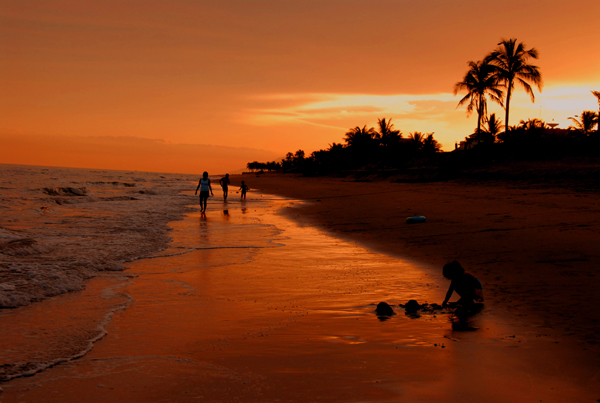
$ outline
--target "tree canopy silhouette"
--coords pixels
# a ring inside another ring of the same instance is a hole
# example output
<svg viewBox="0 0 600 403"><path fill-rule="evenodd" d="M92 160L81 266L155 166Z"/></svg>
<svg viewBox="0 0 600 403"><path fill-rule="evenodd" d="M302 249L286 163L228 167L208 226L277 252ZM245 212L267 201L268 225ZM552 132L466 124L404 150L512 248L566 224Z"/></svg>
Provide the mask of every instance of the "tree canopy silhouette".
<svg viewBox="0 0 600 403"><path fill-rule="evenodd" d="M582 136L586 137L593 132L593 130L596 125L599 122L598 115L595 111L583 111L580 117L576 115L577 116L568 118L575 123L574 129L579 132ZM579 119L576 118L579 117Z"/></svg>
<svg viewBox="0 0 600 403"><path fill-rule="evenodd" d="M352 128L347 132L345 136L345 140L349 148L371 148L377 144L380 137L379 133L373 128L367 129L366 124L361 128L358 126Z"/></svg>
<svg viewBox="0 0 600 403"><path fill-rule="evenodd" d="M379 133L381 144L385 147L389 147L393 148L398 145L399 141L402 137L400 130L395 130L394 126L391 122L392 119L387 120L384 118L378 119Z"/></svg>
<svg viewBox="0 0 600 403"><path fill-rule="evenodd" d="M511 96L516 82L530 95L532 102L536 99L532 89L531 84L536 85L541 92L543 84L542 77L538 66L533 65L529 63L529 59L538 59L538 52L535 48L527 49L524 43L518 43L516 38L510 39L501 39L496 50L492 51L485 59L486 62L494 66L495 72L498 78L504 85L506 89L505 116L505 131L509 131L509 117Z"/></svg>
<svg viewBox="0 0 600 403"><path fill-rule="evenodd" d="M503 105L502 99L503 93L499 88L499 77L496 73L496 68L492 65L484 61L468 61L469 68L462 81L456 82L454 90L454 95L461 91L466 90L467 94L459 101L458 106L467 105L467 115L470 115L474 109L478 113L477 133L481 132L481 125L487 114L487 97L500 105Z"/></svg>
<svg viewBox="0 0 600 403"><path fill-rule="evenodd" d="M599 107L598 113L597 114L598 118L597 125L598 123L597 132L600 137L600 91L596 91L592 90L592 93L597 99Z"/></svg>

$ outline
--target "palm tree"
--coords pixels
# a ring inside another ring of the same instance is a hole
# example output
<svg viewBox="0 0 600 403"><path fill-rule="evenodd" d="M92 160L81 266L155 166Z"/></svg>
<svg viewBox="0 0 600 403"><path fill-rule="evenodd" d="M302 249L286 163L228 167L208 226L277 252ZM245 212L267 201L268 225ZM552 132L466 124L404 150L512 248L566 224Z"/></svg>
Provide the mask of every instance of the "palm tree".
<svg viewBox="0 0 600 403"><path fill-rule="evenodd" d="M545 122L539 119L535 118L531 119L526 120L528 121L523 120L522 119L517 127L526 131L533 131L546 129L547 127Z"/></svg>
<svg viewBox="0 0 600 403"><path fill-rule="evenodd" d="M485 115L487 114L487 105L486 96L495 102L502 105L502 98L503 94L499 87L498 77L496 76L494 67L484 61L468 61L469 68L462 81L455 83L454 96L461 90L466 90L467 94L458 102L458 107L468 102L467 107L467 117L471 114L474 109L478 112L477 134L481 129L481 124Z"/></svg>
<svg viewBox="0 0 600 403"><path fill-rule="evenodd" d="M484 130L485 132L490 134L494 136L496 136L500 133L502 125L502 121L496 118L496 117L495 113L492 113L486 121L487 125L487 126Z"/></svg>
<svg viewBox="0 0 600 403"><path fill-rule="evenodd" d="M420 132L409 133L409 143L415 150L419 150L423 147L423 143L425 139L425 135L424 135Z"/></svg>
<svg viewBox="0 0 600 403"><path fill-rule="evenodd" d="M575 119L579 116L571 117L568 118L573 121L575 125L574 129L576 130L586 137L591 133L598 122L598 114L593 111L583 111L581 115L580 119Z"/></svg>
<svg viewBox="0 0 600 403"><path fill-rule="evenodd" d="M533 103L535 99L530 83L535 84L541 92L543 84L541 74L538 66L529 64L529 58L538 59L538 52L535 48L527 49L524 43L517 43L516 37L508 40L503 39L498 43L498 47L485 58L486 61L494 66L497 75L500 81L504 83L505 88L507 89L505 111L505 131L509 131L509 118L510 102L515 83L519 83L530 96Z"/></svg>
<svg viewBox="0 0 600 403"><path fill-rule="evenodd" d="M367 129L365 125L362 129L358 126L349 130L346 134L345 140L349 148L354 148L364 147L371 148L374 144L375 140L379 140L379 134L372 128Z"/></svg>
<svg viewBox="0 0 600 403"><path fill-rule="evenodd" d="M502 127L502 122L498 119L496 117L495 113L492 113L485 121L486 125L480 133L476 136L480 142L488 144L489 143L495 143L496 138L501 131Z"/></svg>
<svg viewBox="0 0 600 403"><path fill-rule="evenodd" d="M420 132L414 132L409 135L409 143L415 151L418 151L426 153L435 153L441 150L441 145L433 137L433 133L428 133L424 134Z"/></svg>
<svg viewBox="0 0 600 403"><path fill-rule="evenodd" d="M598 116L599 118L598 122L598 126L597 131L598 135L600 135L600 91L591 91L593 95L597 98L599 106Z"/></svg>
<svg viewBox="0 0 600 403"><path fill-rule="evenodd" d="M441 149L441 144L437 143L439 142L433 138L433 133L428 133L422 143L422 150L427 153L436 153L440 151Z"/></svg>
<svg viewBox="0 0 600 403"><path fill-rule="evenodd" d="M387 120L384 118L382 119L378 119L379 133L382 145L389 147L393 147L393 146L398 144L399 141L402 137L400 130L395 130L394 126L391 122L392 119Z"/></svg>

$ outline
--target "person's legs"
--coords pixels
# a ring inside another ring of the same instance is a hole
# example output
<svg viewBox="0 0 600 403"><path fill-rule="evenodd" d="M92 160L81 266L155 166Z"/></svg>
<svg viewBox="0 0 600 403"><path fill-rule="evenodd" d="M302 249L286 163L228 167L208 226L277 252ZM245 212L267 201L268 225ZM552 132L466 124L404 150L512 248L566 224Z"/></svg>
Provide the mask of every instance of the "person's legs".
<svg viewBox="0 0 600 403"><path fill-rule="evenodd" d="M205 192L201 192L200 199L200 203L201 213L203 213L206 211L207 199L208 198ZM207 191L206 193L208 193Z"/></svg>

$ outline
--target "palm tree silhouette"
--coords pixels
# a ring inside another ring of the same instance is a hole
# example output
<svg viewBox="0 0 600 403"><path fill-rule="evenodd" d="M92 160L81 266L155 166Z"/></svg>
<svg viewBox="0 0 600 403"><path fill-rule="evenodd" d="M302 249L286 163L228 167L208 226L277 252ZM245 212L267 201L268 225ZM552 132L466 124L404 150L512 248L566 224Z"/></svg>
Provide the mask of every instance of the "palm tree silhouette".
<svg viewBox="0 0 600 403"><path fill-rule="evenodd" d="M502 124L501 120L497 119L495 113L492 113L486 121L487 125L487 126L484 130L485 132L495 136L499 134L501 130Z"/></svg>
<svg viewBox="0 0 600 403"><path fill-rule="evenodd" d="M441 150L441 144L439 144L437 140L434 139L433 134L435 133L428 133L424 134L420 132L409 133L409 144L412 146L413 150L425 153L435 153Z"/></svg>
<svg viewBox="0 0 600 403"><path fill-rule="evenodd" d="M392 119L387 120L384 118L382 119L378 119L379 133L381 142L383 146L390 147L397 145L399 141L402 137L400 130L395 130L394 126L391 122Z"/></svg>
<svg viewBox="0 0 600 403"><path fill-rule="evenodd" d="M478 114L477 133L481 132L481 125L484 117L487 113L487 104L486 97L489 96L491 100L501 105L503 93L499 88L499 79L495 72L495 68L485 61L468 61L469 68L462 81L455 83L454 94L456 96L459 91L466 90L467 94L460 100L457 107L463 105L468 102L467 107L467 116L469 116L475 108Z"/></svg>
<svg viewBox="0 0 600 403"><path fill-rule="evenodd" d="M487 143L493 143L496 141L496 137L500 134L502 128L502 124L501 120L497 119L495 113L492 113L485 121L486 125L483 129L481 133L477 136L480 142Z"/></svg>
<svg viewBox="0 0 600 403"><path fill-rule="evenodd" d="M428 133L422 143L422 150L427 153L436 153L440 151L441 149L441 144L437 143L439 142L433 138L433 133Z"/></svg>
<svg viewBox="0 0 600 403"><path fill-rule="evenodd" d="M529 58L538 59L538 52L535 48L527 49L524 43L517 43L516 37L508 40L503 39L498 43L498 47L485 58L486 61L494 66L497 76L507 89L505 111L505 131L509 131L509 113L511 96L514 89L515 82L519 83L530 96L533 103L535 99L530 83L535 84L541 92L543 84L541 74L538 67L528 63Z"/></svg>
<svg viewBox="0 0 600 403"><path fill-rule="evenodd" d="M412 145L414 149L418 150L422 149L423 143L425 139L425 135L424 135L420 132L409 133L409 144L411 144Z"/></svg>
<svg viewBox="0 0 600 403"><path fill-rule="evenodd" d="M345 140L348 146L352 148L365 147L370 148L374 146L375 140L379 140L379 133L373 128L366 129L366 125L361 128L358 126L349 130L346 134Z"/></svg>
<svg viewBox="0 0 600 403"><path fill-rule="evenodd" d="M521 120L518 126L518 128L520 128L526 131L528 131L543 130L547 128L546 123L543 121L539 119L535 118L531 119L531 118L526 121L525 120Z"/></svg>
<svg viewBox="0 0 600 403"><path fill-rule="evenodd" d="M581 115L580 119L576 119L578 116L568 118L576 124L574 128L584 136L588 136L593 130L593 129L599 121L597 112L592 111L583 111Z"/></svg>
<svg viewBox="0 0 600 403"><path fill-rule="evenodd" d="M598 125L597 132L600 136L600 91L591 91L593 95L597 98L599 106L598 117Z"/></svg>

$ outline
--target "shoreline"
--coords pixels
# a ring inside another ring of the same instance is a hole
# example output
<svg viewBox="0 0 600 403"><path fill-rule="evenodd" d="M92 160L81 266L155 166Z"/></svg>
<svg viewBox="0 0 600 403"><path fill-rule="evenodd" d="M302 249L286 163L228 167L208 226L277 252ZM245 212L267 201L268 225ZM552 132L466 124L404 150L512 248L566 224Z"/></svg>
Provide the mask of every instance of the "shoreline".
<svg viewBox="0 0 600 403"><path fill-rule="evenodd" d="M344 239L359 243L372 250L418 262L430 268L433 277L439 279L441 289L449 285L441 274L442 265L455 259L483 282L487 306L514 318L518 322L552 334L557 340L574 338L583 350L592 350L597 358L600 351L600 310L597 306L595 294L600 285L596 269L600 264L600 255L595 249L600 242L600 198L597 193L538 186L528 188L526 183L497 182L493 183L477 182L391 183L386 181L356 182L349 178L303 177L287 174L243 175L252 189L306 201L283 212L297 222L315 226ZM406 216L426 215L427 221L421 224L405 224ZM243 176L234 176L236 182Z"/></svg>

